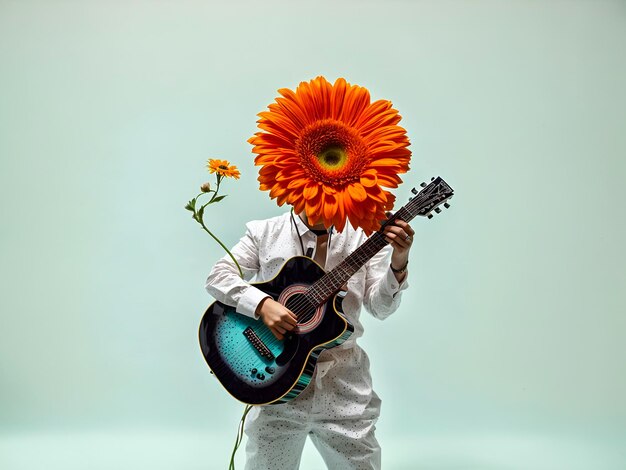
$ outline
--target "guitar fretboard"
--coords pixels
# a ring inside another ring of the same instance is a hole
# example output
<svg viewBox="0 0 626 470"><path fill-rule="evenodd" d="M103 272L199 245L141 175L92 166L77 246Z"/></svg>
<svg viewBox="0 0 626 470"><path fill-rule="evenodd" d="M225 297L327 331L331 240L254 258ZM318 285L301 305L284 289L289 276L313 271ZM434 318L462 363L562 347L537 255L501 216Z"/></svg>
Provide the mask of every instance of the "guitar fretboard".
<svg viewBox="0 0 626 470"><path fill-rule="evenodd" d="M362 245L346 258L338 265L309 287L305 295L306 300L313 306L318 306L340 290L350 277L364 265L388 243L383 235L384 227L399 218L409 223L416 215L425 215L429 213L439 204L452 196L454 190L438 176L416 196L394 214Z"/></svg>
<svg viewBox="0 0 626 470"><path fill-rule="evenodd" d="M319 305L324 302L332 295L338 291L352 276L357 271L365 264L388 243L384 237L382 228L369 237L367 241L346 258L338 265L309 287L308 291L305 295L311 304L315 305ZM397 211L389 220L390 222L398 218L408 222L414 217L408 209L409 204Z"/></svg>

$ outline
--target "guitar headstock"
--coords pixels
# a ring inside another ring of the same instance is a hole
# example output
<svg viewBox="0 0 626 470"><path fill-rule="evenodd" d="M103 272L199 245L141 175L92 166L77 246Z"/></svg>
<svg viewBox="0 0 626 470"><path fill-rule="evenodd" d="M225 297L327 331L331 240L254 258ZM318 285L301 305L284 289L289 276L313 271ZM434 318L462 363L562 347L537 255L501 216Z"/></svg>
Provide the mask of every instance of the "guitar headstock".
<svg viewBox="0 0 626 470"><path fill-rule="evenodd" d="M429 184L424 182L420 185L423 189L419 192L414 187L411 191L415 196L411 197L408 203L389 217L390 218L382 222L380 232L382 233L384 227L398 218L408 222L418 215L428 217L429 219L433 217L433 212L440 213L442 209L438 206L443 205L446 209L451 206L447 201L452 198L454 191L441 177L432 177Z"/></svg>
<svg viewBox="0 0 626 470"><path fill-rule="evenodd" d="M429 219L433 217L433 212L440 213L442 209L438 206L443 205L446 209L451 206L447 201L452 198L454 191L441 177L432 177L430 183L421 183L422 190L418 192L414 187L412 191L415 196L411 197L408 204L403 207L412 217L417 216L427 216Z"/></svg>

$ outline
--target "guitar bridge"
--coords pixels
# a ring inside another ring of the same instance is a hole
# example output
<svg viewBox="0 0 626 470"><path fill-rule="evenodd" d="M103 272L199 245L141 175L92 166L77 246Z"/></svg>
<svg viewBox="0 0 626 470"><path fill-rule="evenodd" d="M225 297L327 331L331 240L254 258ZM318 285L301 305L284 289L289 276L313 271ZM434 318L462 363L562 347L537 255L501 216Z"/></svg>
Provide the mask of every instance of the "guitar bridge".
<svg viewBox="0 0 626 470"><path fill-rule="evenodd" d="M269 360L273 360L275 357L269 349L261 339L251 327L247 327L243 332L244 335L261 356Z"/></svg>

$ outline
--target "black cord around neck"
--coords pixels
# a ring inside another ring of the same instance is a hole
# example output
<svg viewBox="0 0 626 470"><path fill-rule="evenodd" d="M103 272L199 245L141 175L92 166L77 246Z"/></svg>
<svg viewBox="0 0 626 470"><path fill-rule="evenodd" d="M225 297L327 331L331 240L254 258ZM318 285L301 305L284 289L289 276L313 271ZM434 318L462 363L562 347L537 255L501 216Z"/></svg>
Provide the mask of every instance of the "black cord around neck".
<svg viewBox="0 0 626 470"><path fill-rule="evenodd" d="M317 236L328 235L327 247L327 251L330 250L330 245L333 231L335 226L331 226L329 230L317 230L310 228L308 229L311 231ZM294 216L294 210L292 206L290 214L292 223L296 230L297 235L300 242L302 253L303 256L306 256L302 239L302 237L297 226Z"/></svg>
<svg viewBox="0 0 626 470"><path fill-rule="evenodd" d="M292 225L295 227L298 238L300 242L303 257L304 255L305 257L305 252L301 235L298 228L293 214L294 210L292 206L290 214Z"/></svg>

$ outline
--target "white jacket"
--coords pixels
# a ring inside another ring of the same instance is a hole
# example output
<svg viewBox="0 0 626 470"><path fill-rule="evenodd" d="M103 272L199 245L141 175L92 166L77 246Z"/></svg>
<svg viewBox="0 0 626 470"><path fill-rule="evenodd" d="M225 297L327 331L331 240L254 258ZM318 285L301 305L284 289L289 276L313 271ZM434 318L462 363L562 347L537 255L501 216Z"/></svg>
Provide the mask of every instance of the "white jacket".
<svg viewBox="0 0 626 470"><path fill-rule="evenodd" d="M276 217L259 221L252 221L246 224L246 233L231 251L243 270L244 279L240 278L238 270L228 254L218 261L207 278L206 289L216 300L236 308L239 313L254 317L258 304L268 295L251 285L247 281L262 282L272 279L280 270L286 261L294 256L303 255L298 234L299 230L305 251L316 249L316 236L302 221L298 216L291 217L290 212ZM342 347L350 347L363 332L359 317L362 304L375 318L384 319L398 308L402 291L408 287L407 276L400 285L390 268L391 246L386 246L359 270L352 277L348 282L348 292L343 302L344 313L354 326L355 331ZM347 223L342 233L333 232L330 237L325 266L326 272L333 268L365 242L367 238L361 229L355 230Z"/></svg>

